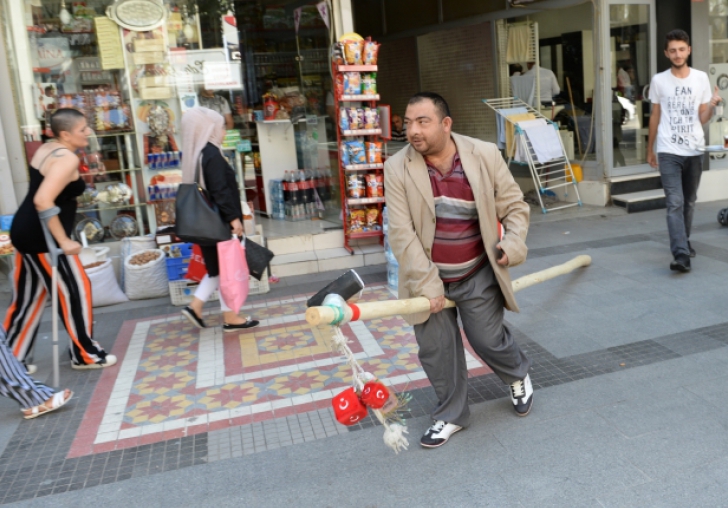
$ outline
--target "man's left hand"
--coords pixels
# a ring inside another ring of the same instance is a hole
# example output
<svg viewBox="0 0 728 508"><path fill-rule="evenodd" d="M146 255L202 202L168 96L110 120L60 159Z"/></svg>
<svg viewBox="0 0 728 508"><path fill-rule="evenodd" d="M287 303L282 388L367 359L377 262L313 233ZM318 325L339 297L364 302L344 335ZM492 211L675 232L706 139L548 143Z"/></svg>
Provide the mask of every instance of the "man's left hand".
<svg viewBox="0 0 728 508"><path fill-rule="evenodd" d="M496 261L498 265L503 266L508 266L509 260L507 254L502 249L500 245L497 245L497 249L499 250L499 255Z"/></svg>
<svg viewBox="0 0 728 508"><path fill-rule="evenodd" d="M710 102L711 106L716 107L720 105L722 101L722 98L719 92L719 89L716 85L714 88L714 93L712 97Z"/></svg>

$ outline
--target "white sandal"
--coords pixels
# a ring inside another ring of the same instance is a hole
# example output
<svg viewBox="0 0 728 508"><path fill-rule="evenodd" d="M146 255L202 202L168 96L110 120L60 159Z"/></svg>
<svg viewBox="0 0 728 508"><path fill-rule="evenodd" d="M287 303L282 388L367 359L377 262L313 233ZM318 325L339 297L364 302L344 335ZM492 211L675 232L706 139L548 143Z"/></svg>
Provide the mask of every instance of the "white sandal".
<svg viewBox="0 0 728 508"><path fill-rule="evenodd" d="M69 392L68 398L65 398L65 389L64 391L55 393L51 399L50 405L45 405L48 403L45 403L32 407L29 414L25 413L26 410L23 410L24 418L27 419L33 419L53 411L65 405L73 397L73 391Z"/></svg>

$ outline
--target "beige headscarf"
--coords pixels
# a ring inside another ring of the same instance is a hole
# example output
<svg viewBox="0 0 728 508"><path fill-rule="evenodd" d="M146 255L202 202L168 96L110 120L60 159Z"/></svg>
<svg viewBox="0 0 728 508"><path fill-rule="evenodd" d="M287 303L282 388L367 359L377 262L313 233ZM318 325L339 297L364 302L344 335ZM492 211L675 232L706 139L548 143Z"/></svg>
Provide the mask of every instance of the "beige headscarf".
<svg viewBox="0 0 728 508"><path fill-rule="evenodd" d="M196 107L188 110L183 114L181 122L183 155L182 160L182 183L194 183L196 171L200 154L208 142L220 148L224 134L223 128L225 123L224 117L211 109L200 107ZM204 174L201 170L198 183L205 190Z"/></svg>

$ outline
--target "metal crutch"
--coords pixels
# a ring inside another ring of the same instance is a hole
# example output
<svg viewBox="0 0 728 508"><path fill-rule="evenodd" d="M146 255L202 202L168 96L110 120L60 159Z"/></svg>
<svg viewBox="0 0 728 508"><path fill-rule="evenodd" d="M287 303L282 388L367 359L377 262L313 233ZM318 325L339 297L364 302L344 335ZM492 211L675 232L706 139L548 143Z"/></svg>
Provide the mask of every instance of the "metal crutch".
<svg viewBox="0 0 728 508"><path fill-rule="evenodd" d="M48 227L48 222L52 217L57 216L60 210L57 206L50 209L39 212L39 215L49 253L51 259L52 273L52 286L51 290L52 300L52 323L53 357L53 387L59 388L59 363L58 340L58 271L57 269L58 257L63 251L57 245Z"/></svg>

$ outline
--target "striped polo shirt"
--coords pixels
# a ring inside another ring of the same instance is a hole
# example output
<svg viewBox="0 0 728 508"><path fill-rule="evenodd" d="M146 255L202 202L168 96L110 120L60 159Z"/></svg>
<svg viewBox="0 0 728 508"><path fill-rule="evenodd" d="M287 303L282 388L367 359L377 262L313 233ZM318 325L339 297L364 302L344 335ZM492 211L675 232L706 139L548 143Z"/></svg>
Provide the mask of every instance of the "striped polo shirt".
<svg viewBox="0 0 728 508"><path fill-rule="evenodd" d="M457 152L453 159L451 170L444 176L427 161L427 166L435 203L436 225L435 236L432 252L432 260L439 269L440 278L445 282L457 282L469 276L485 264L487 260L480 230L477 209L472 189L464 172L459 155Z"/></svg>

